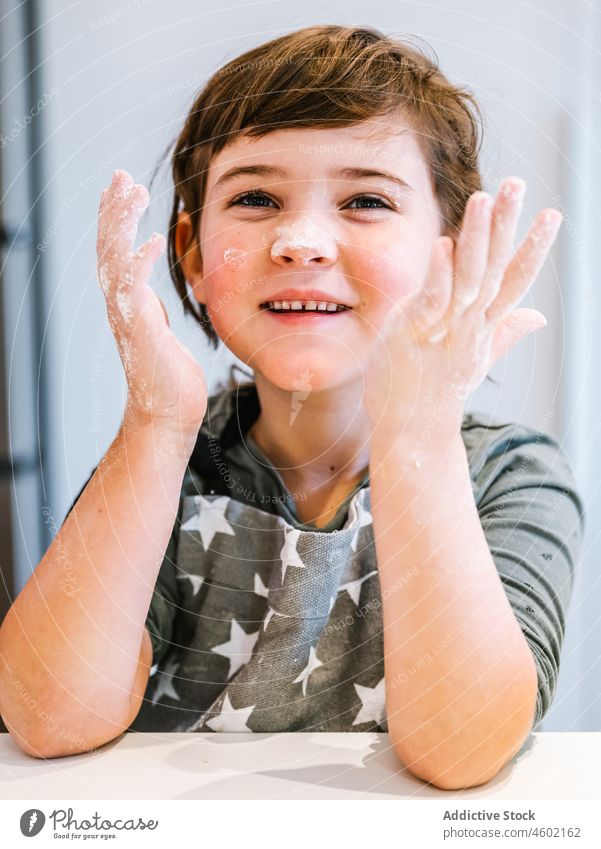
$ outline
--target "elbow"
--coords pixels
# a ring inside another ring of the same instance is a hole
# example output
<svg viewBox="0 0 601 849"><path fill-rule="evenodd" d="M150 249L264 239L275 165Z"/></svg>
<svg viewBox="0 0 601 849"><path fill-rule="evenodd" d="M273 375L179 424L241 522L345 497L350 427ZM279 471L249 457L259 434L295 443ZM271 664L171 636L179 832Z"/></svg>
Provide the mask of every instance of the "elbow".
<svg viewBox="0 0 601 849"><path fill-rule="evenodd" d="M395 748L396 753L402 765L415 777L426 783L443 790L462 790L486 784L494 778L511 758L513 753L492 768L489 763L485 764L451 765L445 765L439 762L435 765L427 762L423 759L412 760L407 757L407 753Z"/></svg>
<svg viewBox="0 0 601 849"><path fill-rule="evenodd" d="M17 662L9 664L5 641L0 638L0 715L9 734L20 749L29 756L40 759L66 757L87 753L121 736L128 728L139 709L141 695L134 705L129 697L123 705L122 693L117 693L112 700L109 692L102 704L102 711L97 706L98 700L94 695L88 696L86 705L76 694L70 695L60 683L52 687L47 677L33 673L28 677L20 671L26 664ZM137 686L142 687L142 678Z"/></svg>
<svg viewBox="0 0 601 849"><path fill-rule="evenodd" d="M0 715L11 737L25 754L40 759L67 757L87 753L104 745L118 738L127 730L137 712L130 708L126 718L110 719L81 709L77 712L54 709L49 705L43 705L31 697L36 710L24 710L24 705L11 703L5 706L0 703Z"/></svg>
<svg viewBox="0 0 601 849"><path fill-rule="evenodd" d="M96 740L85 741L80 739L57 739L45 737L30 737L26 738L7 726L9 732L21 750L26 754L32 757L43 760L56 758L67 757L88 753L115 739L122 734L123 729L109 737Z"/></svg>
<svg viewBox="0 0 601 849"><path fill-rule="evenodd" d="M496 734L490 734L491 723L487 722L480 730L481 734L479 745L475 742L479 739L475 729L463 738L457 734L443 735L444 743L433 746L432 737L399 741L401 737L392 738L395 751L404 767L416 777L442 790L461 790L486 784L496 777L521 749L531 733L533 712L528 701L527 710L515 714L514 721L498 724Z"/></svg>
<svg viewBox="0 0 601 849"><path fill-rule="evenodd" d="M447 790L461 790L486 784L496 777L521 749L532 731L538 693L536 670L533 661L526 669L523 679L506 693L506 699L498 698L487 704L473 702L472 709L458 722L452 716L449 722L444 714L438 713L439 722L435 725L431 722L423 725L419 733L407 733L406 729L389 725L391 741L401 762L414 776L440 789Z"/></svg>
<svg viewBox="0 0 601 849"><path fill-rule="evenodd" d="M26 737L15 728L11 726L5 721L6 726L12 738L22 752L31 757L38 759L46 759L61 756L61 752L57 748L56 743L49 740L39 739L30 734ZM76 754L76 752L71 752L68 754Z"/></svg>
<svg viewBox="0 0 601 849"><path fill-rule="evenodd" d="M42 729L32 729L20 730L17 726L13 725L3 716L4 723L11 737L20 749L29 756L38 759L48 759L73 756L86 753L102 745L122 733L118 731L111 737L95 740L86 740L79 736L66 734L58 735L45 733Z"/></svg>
<svg viewBox="0 0 601 849"><path fill-rule="evenodd" d="M469 756L455 749L453 758L442 757L442 751L432 753L431 757L408 755L407 748L401 749L395 745L396 753L405 768L416 777L438 789L449 790L461 790L486 784L496 777L521 749L529 735L529 731L513 738L513 744L508 748L506 742L497 748L488 746L475 750L471 749Z"/></svg>
<svg viewBox="0 0 601 849"><path fill-rule="evenodd" d="M16 705L12 703L3 705L0 698L0 714L7 730L14 741L25 754L38 759L46 759L72 756L89 752L120 736L127 728L126 722L105 721L99 724L96 717L94 722L84 713L67 716L37 703L32 697L36 710L24 710L22 704Z"/></svg>
<svg viewBox="0 0 601 849"><path fill-rule="evenodd" d="M406 767L414 776L438 789L450 791L463 790L485 784L492 780L501 770L504 764L493 770L488 767L481 767L478 771L463 769L459 769L455 767L441 768L434 770L427 768L415 768L411 766Z"/></svg>

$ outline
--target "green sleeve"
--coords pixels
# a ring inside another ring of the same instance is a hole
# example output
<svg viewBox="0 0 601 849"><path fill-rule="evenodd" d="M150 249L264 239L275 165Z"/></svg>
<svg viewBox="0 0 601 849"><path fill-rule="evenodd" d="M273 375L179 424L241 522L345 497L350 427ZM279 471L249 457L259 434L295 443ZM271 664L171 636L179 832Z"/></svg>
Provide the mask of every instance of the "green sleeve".
<svg viewBox="0 0 601 849"><path fill-rule="evenodd" d="M532 652L537 671L538 689L533 728L541 722L552 703L556 687L568 608L584 532L584 509L569 462L556 440L549 435L520 425L500 425L494 429L474 427L471 437L481 457L476 480L476 501L482 526L507 597ZM482 447L491 432L493 437L484 451Z"/></svg>

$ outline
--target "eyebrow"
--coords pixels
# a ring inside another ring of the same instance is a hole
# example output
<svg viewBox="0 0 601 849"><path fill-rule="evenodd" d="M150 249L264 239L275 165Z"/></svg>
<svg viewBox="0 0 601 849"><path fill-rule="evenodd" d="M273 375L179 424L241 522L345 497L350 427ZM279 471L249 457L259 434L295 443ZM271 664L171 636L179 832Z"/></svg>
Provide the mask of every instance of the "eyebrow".
<svg viewBox="0 0 601 849"><path fill-rule="evenodd" d="M387 172L371 168L353 167L331 168L327 175L328 179L335 178L360 179L378 178L392 183L404 191L413 191L412 187L403 179ZM240 176L277 177L284 179L287 172L275 166L263 165L233 167L225 172L217 181L214 188L222 187Z"/></svg>

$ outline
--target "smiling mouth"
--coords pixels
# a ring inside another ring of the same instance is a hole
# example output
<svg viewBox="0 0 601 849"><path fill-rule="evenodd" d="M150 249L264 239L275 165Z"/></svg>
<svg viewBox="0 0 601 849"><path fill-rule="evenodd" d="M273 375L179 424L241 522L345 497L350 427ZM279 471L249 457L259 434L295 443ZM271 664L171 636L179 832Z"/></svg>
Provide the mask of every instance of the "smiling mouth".
<svg viewBox="0 0 601 849"><path fill-rule="evenodd" d="M351 308L344 305L329 302L307 301L270 301L260 305L261 309L280 315L295 314L305 314L330 315L347 311Z"/></svg>

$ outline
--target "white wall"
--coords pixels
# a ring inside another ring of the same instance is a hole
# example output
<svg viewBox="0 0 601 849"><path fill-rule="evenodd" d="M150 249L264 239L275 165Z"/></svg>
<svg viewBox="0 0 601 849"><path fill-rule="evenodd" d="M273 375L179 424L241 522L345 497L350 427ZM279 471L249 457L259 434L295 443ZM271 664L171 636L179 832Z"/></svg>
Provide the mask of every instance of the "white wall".
<svg viewBox="0 0 601 849"><path fill-rule="evenodd" d="M181 126L189 104L206 75L247 48L292 29L315 23L368 24L389 32L418 34L437 51L443 71L477 93L487 118L483 163L487 190L494 191L503 177L514 173L526 179L528 188L519 236L523 236L531 218L557 195L568 200L567 185L578 191L579 178L564 150L566 127L584 88L580 64L587 27L584 3L561 4L560 0L487 4L467 0L434 4L413 2L369 2L305 3L300 14L292 1L224 5L220 2L145 2L78 3L67 8L52 0L42 7L45 87L60 89L44 112L47 185L43 199L48 215L48 244L43 254L49 280L47 355L51 362L53 407L51 473L51 497L55 516L62 517L82 483L115 436L124 402L124 381L95 274L95 231L99 196L117 166L129 170L136 181L148 183L154 165ZM574 367L572 348L566 347L566 301L580 281L560 275L558 246L522 305L539 309L548 317L548 327L518 345L491 373L503 386L483 385L468 406L508 420L519 421L569 439L574 422L562 405ZM581 681L593 648L580 630L573 630L577 640L561 674L572 683L557 698L558 727L564 727L577 715L583 724L584 708L601 689L598 681ZM192 321L182 321L164 263L154 281L168 308L173 328L204 364L212 385L223 376L232 356L223 347L217 360ZM139 237L142 241L154 230L166 231L170 197L169 166L163 168ZM574 238L564 246L564 269L574 251ZM590 721L601 727L599 705ZM553 729L553 711L545 727Z"/></svg>

